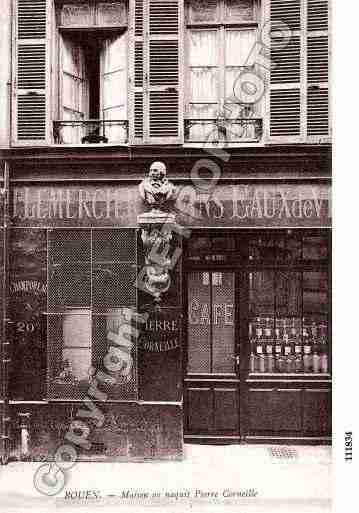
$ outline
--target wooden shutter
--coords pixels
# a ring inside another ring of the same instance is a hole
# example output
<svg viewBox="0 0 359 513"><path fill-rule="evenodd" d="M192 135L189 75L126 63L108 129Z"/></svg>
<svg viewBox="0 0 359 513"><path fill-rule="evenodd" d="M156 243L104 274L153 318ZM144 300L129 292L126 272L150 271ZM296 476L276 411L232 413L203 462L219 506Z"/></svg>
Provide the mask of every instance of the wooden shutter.
<svg viewBox="0 0 359 513"><path fill-rule="evenodd" d="M269 106L270 115L269 128L269 134L271 142L306 142L310 143L327 142L329 135L328 75L329 55L328 32L328 0L270 0L267 14L271 22L270 54L271 60ZM290 31L290 37L287 46L281 47L282 38L279 31L283 22L287 25Z"/></svg>
<svg viewBox="0 0 359 513"><path fill-rule="evenodd" d="M12 140L16 143L25 144L37 144L46 142L48 133L47 120L47 93L48 89L47 68L47 24L48 20L47 11L47 0L17 0L15 4L15 24L14 28L15 42L14 76L13 85L14 107Z"/></svg>
<svg viewBox="0 0 359 513"><path fill-rule="evenodd" d="M115 120L113 124L106 125L105 133L109 143L127 143L127 130L125 126L115 122L127 119L127 46L128 42L127 31L125 34L106 40L104 44L104 48L101 57L101 72L102 106L102 118L108 121Z"/></svg>
<svg viewBox="0 0 359 513"><path fill-rule="evenodd" d="M307 137L309 141L316 142L321 139L329 136L329 116L328 81L329 52L328 41L328 4L327 0L307 0Z"/></svg>
<svg viewBox="0 0 359 513"><path fill-rule="evenodd" d="M271 61L270 84L270 138L280 142L284 139L288 141L298 141L301 136L301 36L300 32L301 24L301 0L271 0L270 5L271 41L270 57ZM284 22L289 29L291 34L288 44L284 47L282 43L282 38L279 32Z"/></svg>
<svg viewBox="0 0 359 513"><path fill-rule="evenodd" d="M180 35L179 37L182 4L181 0L133 0L134 32L133 63L133 126L132 131L135 142L171 144L182 142L182 114L179 107L180 101L180 79L179 72L180 50Z"/></svg>
<svg viewBox="0 0 359 513"><path fill-rule="evenodd" d="M132 34L131 40L132 44L131 53L132 58L131 67L132 80L131 81L131 111L130 134L131 140L135 143L140 143L144 142L144 95L145 91L144 84L145 79L144 66L144 42L145 4L146 0L132 0L130 3L130 19Z"/></svg>
<svg viewBox="0 0 359 513"><path fill-rule="evenodd" d="M179 0L149 0L149 119L149 141L154 142L165 142L172 143L180 142L179 109Z"/></svg>

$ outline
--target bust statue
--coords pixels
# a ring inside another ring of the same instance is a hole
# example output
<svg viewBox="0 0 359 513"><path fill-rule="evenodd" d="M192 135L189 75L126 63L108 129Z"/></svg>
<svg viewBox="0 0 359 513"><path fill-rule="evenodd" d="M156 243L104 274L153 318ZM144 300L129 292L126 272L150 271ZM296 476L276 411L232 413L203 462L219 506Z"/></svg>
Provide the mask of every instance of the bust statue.
<svg viewBox="0 0 359 513"><path fill-rule="evenodd" d="M149 174L141 183L139 186L139 190L141 197L145 203L154 209L159 209L174 197L175 187L166 177L166 165L162 162L157 161L151 164Z"/></svg>

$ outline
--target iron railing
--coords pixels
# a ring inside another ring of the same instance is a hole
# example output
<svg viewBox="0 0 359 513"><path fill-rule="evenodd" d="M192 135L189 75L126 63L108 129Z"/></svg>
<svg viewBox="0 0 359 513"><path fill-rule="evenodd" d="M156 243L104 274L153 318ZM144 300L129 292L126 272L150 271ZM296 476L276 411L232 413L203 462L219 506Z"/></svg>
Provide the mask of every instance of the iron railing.
<svg viewBox="0 0 359 513"><path fill-rule="evenodd" d="M55 144L128 144L128 120L97 120L90 119L88 120L57 120L53 121L53 138Z"/></svg>
<svg viewBox="0 0 359 513"><path fill-rule="evenodd" d="M259 142L262 137L262 118L241 118L231 119L225 118L185 119L184 132L185 142L204 143L216 143L223 142L230 143L253 142Z"/></svg>

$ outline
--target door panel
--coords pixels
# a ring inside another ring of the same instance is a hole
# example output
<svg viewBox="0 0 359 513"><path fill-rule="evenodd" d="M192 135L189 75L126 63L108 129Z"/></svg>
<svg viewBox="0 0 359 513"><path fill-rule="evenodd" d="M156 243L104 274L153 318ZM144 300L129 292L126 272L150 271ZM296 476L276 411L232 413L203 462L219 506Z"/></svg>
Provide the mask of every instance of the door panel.
<svg viewBox="0 0 359 513"><path fill-rule="evenodd" d="M331 433L331 394L329 389L307 389L304 393L304 410L303 427L305 432L315 435L327 435Z"/></svg>
<svg viewBox="0 0 359 513"><path fill-rule="evenodd" d="M212 417L211 413L212 407L212 394L210 388L194 388L188 390L188 402L189 406L188 413L188 429L195 432L199 431L207 433L211 431Z"/></svg>
<svg viewBox="0 0 359 513"><path fill-rule="evenodd" d="M249 427L250 433L262 432L264 431L280 433L290 431L298 432L302 430L301 409L301 390L297 389L278 390L268 389L249 389Z"/></svg>
<svg viewBox="0 0 359 513"><path fill-rule="evenodd" d="M214 388L214 431L239 431L239 413L238 388Z"/></svg>

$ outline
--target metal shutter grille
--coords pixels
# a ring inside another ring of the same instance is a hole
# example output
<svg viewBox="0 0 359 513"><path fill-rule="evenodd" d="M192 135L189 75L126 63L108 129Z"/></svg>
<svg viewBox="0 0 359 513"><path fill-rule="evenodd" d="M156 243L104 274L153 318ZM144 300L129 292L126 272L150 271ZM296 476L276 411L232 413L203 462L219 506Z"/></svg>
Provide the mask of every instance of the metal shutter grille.
<svg viewBox="0 0 359 513"><path fill-rule="evenodd" d="M328 135L329 129L328 106L328 89L308 89L307 110L307 128L309 136L322 135Z"/></svg>
<svg viewBox="0 0 359 513"><path fill-rule="evenodd" d="M135 80L135 87L142 87L143 85L143 42L141 41L136 41L135 44L134 58L135 60L135 68L134 72Z"/></svg>
<svg viewBox="0 0 359 513"><path fill-rule="evenodd" d="M150 41L150 85L171 85L178 86L179 55L178 46L178 41Z"/></svg>
<svg viewBox="0 0 359 513"><path fill-rule="evenodd" d="M271 0L270 14L271 26L271 31L280 30L283 22L292 30L300 30L300 0Z"/></svg>
<svg viewBox="0 0 359 513"><path fill-rule="evenodd" d="M135 137L142 138L143 136L143 95L142 91L140 92L135 92L134 99L134 127Z"/></svg>
<svg viewBox="0 0 359 513"><path fill-rule="evenodd" d="M307 4L308 14L308 31L321 30L328 30L328 0L308 0L308 6Z"/></svg>
<svg viewBox="0 0 359 513"><path fill-rule="evenodd" d="M41 39L46 37L46 0L18 0L18 9L17 7L18 15L17 23L18 29L18 39Z"/></svg>
<svg viewBox="0 0 359 513"><path fill-rule="evenodd" d="M272 38L271 43L271 59L273 63L273 68L271 71L271 83L296 83L300 81L300 37L292 37L288 44L285 48L281 48L280 45L281 39Z"/></svg>
<svg viewBox="0 0 359 513"><path fill-rule="evenodd" d="M150 94L150 137L170 137L178 135L178 91L169 92L171 91L152 91Z"/></svg>
<svg viewBox="0 0 359 513"><path fill-rule="evenodd" d="M17 125L18 126L17 133L18 139L25 140L40 140L45 138L46 129L45 116L46 108L45 99L45 95L20 95L18 98Z"/></svg>
<svg viewBox="0 0 359 513"><path fill-rule="evenodd" d="M270 132L271 136L300 136L300 90L298 89L292 90L272 90L270 94Z"/></svg>
<svg viewBox="0 0 359 513"><path fill-rule="evenodd" d="M136 0L135 3L135 36L137 36L142 37L143 33L143 10L144 12L143 5L143 0Z"/></svg>
<svg viewBox="0 0 359 513"><path fill-rule="evenodd" d="M46 64L46 49L44 44L34 45L24 45L20 44L18 47L18 57L17 68L18 72L17 74L18 82L17 86L21 89L40 89L45 88L46 82L45 68Z"/></svg>
<svg viewBox="0 0 359 513"><path fill-rule="evenodd" d="M159 34L178 34L179 17L178 14L178 0L150 0L150 35Z"/></svg>
<svg viewBox="0 0 359 513"><path fill-rule="evenodd" d="M320 36L318 37L308 37L307 70L308 68L308 82L328 82L328 38L325 36Z"/></svg>

